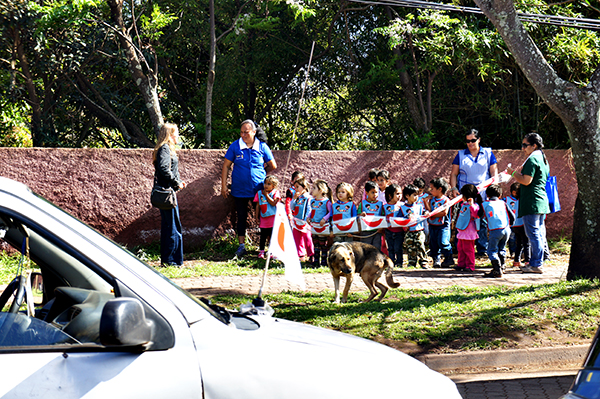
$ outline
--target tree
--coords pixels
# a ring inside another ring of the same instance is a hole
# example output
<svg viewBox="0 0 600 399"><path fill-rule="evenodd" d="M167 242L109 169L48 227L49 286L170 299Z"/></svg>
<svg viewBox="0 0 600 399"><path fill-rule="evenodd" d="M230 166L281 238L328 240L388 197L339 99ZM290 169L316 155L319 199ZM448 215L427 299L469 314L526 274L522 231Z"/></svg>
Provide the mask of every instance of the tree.
<svg viewBox="0 0 600 399"><path fill-rule="evenodd" d="M394 19L389 27L377 30L390 37L389 44L393 51L402 89L415 130L421 134L430 132L433 127L434 79L446 71L457 71L466 69L468 65L476 64L480 80L506 73L495 49L501 48L501 44L487 28L481 29L472 23L468 24L469 19L461 20L445 12L419 10ZM391 20L393 11L390 6L385 6L387 16ZM484 62L492 58L495 62Z"/></svg>
<svg viewBox="0 0 600 399"><path fill-rule="evenodd" d="M138 39L138 42L142 43L142 38L138 35L131 35L131 31L137 32L136 19L133 7L130 11L132 16L131 26L126 26L123 11L123 0L108 0L108 4L110 8L112 20L116 27L116 31L121 45L125 53L132 79L138 88L142 96L156 136L157 138L164 121L158 95L158 59L155 54L153 46L148 42L144 43L147 49L150 53L154 62L151 67L142 51L141 47L134 44L134 37ZM166 25L172 22L173 18L161 14L159 8L155 5L151 11L155 20L162 20L161 27ZM132 2L132 7L136 3Z"/></svg>
<svg viewBox="0 0 600 399"><path fill-rule="evenodd" d="M219 40L233 30L239 19L242 11L249 2L247 2L242 5L234 19L233 25L218 37L216 36L214 0L209 0L209 16L210 20L209 27L209 37L210 47L209 62L207 78L206 100L205 119L206 123L205 134L205 148L211 149L212 125L212 113L213 91L216 74L216 47Z"/></svg>
<svg viewBox="0 0 600 399"><path fill-rule="evenodd" d="M549 63L533 41L518 17L512 0L474 0L494 25L503 38L511 53L534 89L546 103L561 119L566 127L571 140L575 170L579 189L574 212L572 243L569 268L567 278L572 279L583 277L589 278L600 277L600 211L600 136L600 67L594 71L587 85L579 86L560 77Z"/></svg>

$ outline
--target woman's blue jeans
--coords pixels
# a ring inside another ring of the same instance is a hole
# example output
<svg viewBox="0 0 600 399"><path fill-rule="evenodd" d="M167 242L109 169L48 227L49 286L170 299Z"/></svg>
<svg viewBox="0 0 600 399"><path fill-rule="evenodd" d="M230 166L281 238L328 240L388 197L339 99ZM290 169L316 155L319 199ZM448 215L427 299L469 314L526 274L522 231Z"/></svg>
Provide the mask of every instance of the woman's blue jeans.
<svg viewBox="0 0 600 399"><path fill-rule="evenodd" d="M183 263L183 253L182 230L179 214L179 209L177 205L174 209L168 210L160 210L161 216L161 263L164 265L172 265L181 266Z"/></svg>
<svg viewBox="0 0 600 399"><path fill-rule="evenodd" d="M531 267L540 267L543 265L545 242L545 238L546 234L544 220L545 214L534 214L532 215L524 215L522 218L524 224L525 232L530 243L530 248L531 254L529 263Z"/></svg>

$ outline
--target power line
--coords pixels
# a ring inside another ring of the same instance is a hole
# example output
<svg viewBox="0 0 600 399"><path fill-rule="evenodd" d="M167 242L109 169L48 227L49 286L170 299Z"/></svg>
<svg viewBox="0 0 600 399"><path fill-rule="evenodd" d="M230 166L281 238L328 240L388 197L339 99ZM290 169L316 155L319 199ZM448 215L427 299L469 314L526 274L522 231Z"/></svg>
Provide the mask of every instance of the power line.
<svg viewBox="0 0 600 399"><path fill-rule="evenodd" d="M540 14L536 14L517 12L517 14L521 20L527 22L573 28L595 30L600 31L600 21L594 19L578 18ZM415 0L348 0L352 2L374 5L394 6L399 7L412 8L431 9L445 11L457 11L465 13L483 14L480 8L472 7L466 7L450 4L437 3Z"/></svg>

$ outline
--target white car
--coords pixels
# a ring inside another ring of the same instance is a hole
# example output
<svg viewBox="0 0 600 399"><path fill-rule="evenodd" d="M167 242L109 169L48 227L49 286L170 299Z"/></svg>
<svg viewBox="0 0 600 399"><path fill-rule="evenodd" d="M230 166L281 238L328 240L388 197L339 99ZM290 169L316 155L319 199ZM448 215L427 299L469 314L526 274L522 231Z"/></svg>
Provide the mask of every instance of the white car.
<svg viewBox="0 0 600 399"><path fill-rule="evenodd" d="M403 353L371 341L345 334L263 315L246 315L210 305L192 296L121 247L15 181L0 177L0 240L29 255L41 273L19 273L0 297L0 363L0 397L5 398L207 398L345 398L460 398L455 383ZM34 309L32 287L44 292Z"/></svg>

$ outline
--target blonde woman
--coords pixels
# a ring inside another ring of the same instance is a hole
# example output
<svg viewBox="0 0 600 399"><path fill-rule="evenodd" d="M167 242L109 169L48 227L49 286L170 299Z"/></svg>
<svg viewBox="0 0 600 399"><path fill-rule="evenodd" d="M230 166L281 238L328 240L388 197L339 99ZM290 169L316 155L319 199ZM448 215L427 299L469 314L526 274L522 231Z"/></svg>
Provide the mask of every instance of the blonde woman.
<svg viewBox="0 0 600 399"><path fill-rule="evenodd" d="M180 178L178 167L178 158L176 152L176 147L179 137L179 132L176 124L166 123L161 128L156 145L153 152L153 162L155 170L154 184L164 188L170 187L177 191L183 189L186 185ZM178 205L174 208L169 210L160 209L161 217L161 266L174 266L181 267L183 263L182 231Z"/></svg>

